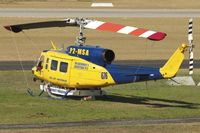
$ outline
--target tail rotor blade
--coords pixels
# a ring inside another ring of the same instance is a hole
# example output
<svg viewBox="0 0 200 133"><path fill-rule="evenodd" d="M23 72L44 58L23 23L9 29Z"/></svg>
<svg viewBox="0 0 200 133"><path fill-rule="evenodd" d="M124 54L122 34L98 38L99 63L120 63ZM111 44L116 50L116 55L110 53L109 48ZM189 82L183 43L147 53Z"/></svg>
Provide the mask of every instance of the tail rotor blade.
<svg viewBox="0 0 200 133"><path fill-rule="evenodd" d="M193 57L193 51L192 50L188 50L190 51L189 57L190 55L189 64L189 75L192 75L193 73L193 67L194 69L193 62L194 64Z"/></svg>
<svg viewBox="0 0 200 133"><path fill-rule="evenodd" d="M188 31L188 35L189 49L189 75L192 75L193 73L193 62L194 64L193 55L193 33L192 35L193 31L193 20L192 17L189 21Z"/></svg>
<svg viewBox="0 0 200 133"><path fill-rule="evenodd" d="M189 45L192 45L193 37L193 33L192 35L193 31L193 19L191 19L193 18L189 19L188 32L188 39Z"/></svg>

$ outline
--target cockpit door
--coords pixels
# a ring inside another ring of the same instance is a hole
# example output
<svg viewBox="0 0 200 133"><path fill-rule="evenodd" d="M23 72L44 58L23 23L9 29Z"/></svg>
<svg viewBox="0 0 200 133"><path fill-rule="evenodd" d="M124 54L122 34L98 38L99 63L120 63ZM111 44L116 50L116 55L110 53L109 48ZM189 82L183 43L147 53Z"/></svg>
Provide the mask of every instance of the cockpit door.
<svg viewBox="0 0 200 133"><path fill-rule="evenodd" d="M44 68L44 62L45 60L44 55L41 55L37 63L36 70L37 73L38 71L38 76L41 77L43 76Z"/></svg>

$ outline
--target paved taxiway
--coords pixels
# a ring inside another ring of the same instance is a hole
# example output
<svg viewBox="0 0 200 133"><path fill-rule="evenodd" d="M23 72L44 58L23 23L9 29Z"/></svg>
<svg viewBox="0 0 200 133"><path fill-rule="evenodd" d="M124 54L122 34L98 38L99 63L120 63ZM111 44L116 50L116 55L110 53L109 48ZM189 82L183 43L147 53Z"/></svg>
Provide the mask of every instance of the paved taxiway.
<svg viewBox="0 0 200 133"><path fill-rule="evenodd" d="M33 9L27 8L0 8L0 17L40 17L57 18L76 17L200 17L200 10L198 9L37 9L31 8Z"/></svg>
<svg viewBox="0 0 200 133"><path fill-rule="evenodd" d="M200 118L175 118L173 119L158 119L136 120L119 120L101 121L91 121L73 122L61 122L53 123L35 124L0 124L0 129L22 129L39 128L45 128L60 127L64 127L81 126L100 126L115 125L113 126L122 125L143 125L154 124L158 124L181 123L195 123L200 122Z"/></svg>

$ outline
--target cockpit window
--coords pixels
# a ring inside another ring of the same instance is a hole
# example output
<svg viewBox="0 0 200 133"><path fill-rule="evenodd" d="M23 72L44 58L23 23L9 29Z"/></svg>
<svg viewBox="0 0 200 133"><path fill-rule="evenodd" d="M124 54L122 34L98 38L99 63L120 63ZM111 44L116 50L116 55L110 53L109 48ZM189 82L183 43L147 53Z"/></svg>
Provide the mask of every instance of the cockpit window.
<svg viewBox="0 0 200 133"><path fill-rule="evenodd" d="M61 62L60 63L60 72L65 72L66 73L67 72L68 64L69 63Z"/></svg>
<svg viewBox="0 0 200 133"><path fill-rule="evenodd" d="M52 60L51 63L51 70L52 70L56 71L57 69L58 61L54 60Z"/></svg>
<svg viewBox="0 0 200 133"><path fill-rule="evenodd" d="M43 67L44 63L44 56L42 55L39 60L37 66L37 67L40 71Z"/></svg>

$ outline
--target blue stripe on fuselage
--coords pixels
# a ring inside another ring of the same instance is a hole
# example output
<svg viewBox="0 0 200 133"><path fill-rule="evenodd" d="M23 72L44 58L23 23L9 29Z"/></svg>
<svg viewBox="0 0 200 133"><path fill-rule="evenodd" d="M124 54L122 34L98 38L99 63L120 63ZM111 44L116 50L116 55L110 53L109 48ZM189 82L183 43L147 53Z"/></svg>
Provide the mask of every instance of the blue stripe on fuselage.
<svg viewBox="0 0 200 133"><path fill-rule="evenodd" d="M120 65L116 65L110 64L112 65L107 65L106 68L109 72L116 83L119 84L135 82L145 81L152 80L163 79L162 75L160 73L160 68L140 67L142 66L130 66Z"/></svg>

